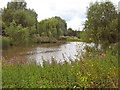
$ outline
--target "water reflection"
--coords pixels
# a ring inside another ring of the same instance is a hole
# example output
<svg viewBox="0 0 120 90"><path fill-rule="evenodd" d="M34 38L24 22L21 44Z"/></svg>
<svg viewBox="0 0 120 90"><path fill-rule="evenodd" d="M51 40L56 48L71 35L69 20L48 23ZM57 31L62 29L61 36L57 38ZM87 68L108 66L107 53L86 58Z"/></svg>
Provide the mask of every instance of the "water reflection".
<svg viewBox="0 0 120 90"><path fill-rule="evenodd" d="M63 44L55 44L57 43L52 44L48 43L50 44L36 44L28 46L14 47L11 48L7 50L3 50L2 54L4 58L5 57L10 58L14 56L25 56L29 59L27 60L36 60L37 63L42 63L42 58L47 61L48 60L50 61L52 56L54 58L58 61L61 61L59 60L63 61L64 59L68 60L68 58L70 58L75 59L76 57L74 56L78 54L77 51L81 51L80 50L84 52L86 50L83 50L83 49L86 44L87 43L79 42L67 42ZM91 43L89 44L86 45L93 46L94 46L94 43Z"/></svg>

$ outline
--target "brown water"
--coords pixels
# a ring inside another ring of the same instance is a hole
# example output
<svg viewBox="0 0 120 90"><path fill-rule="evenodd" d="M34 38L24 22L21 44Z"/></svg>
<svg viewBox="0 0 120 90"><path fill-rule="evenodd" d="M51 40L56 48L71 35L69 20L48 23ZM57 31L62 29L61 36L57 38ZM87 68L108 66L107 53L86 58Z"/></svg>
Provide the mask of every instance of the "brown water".
<svg viewBox="0 0 120 90"><path fill-rule="evenodd" d="M52 56L54 58L58 61L68 60L68 58L70 58L75 59L76 57L74 56L78 54L77 51L83 50L83 49L85 45L85 43L81 42L67 42L65 43L60 43L62 44L54 43L39 44L35 44L27 46L14 46L6 50L2 50L2 56L8 59L9 59L15 56L20 56L27 57L29 61L30 60L36 60L37 63L41 63L42 61L42 57L44 60L48 60L50 61ZM95 44L92 43L90 44L86 44L92 46Z"/></svg>

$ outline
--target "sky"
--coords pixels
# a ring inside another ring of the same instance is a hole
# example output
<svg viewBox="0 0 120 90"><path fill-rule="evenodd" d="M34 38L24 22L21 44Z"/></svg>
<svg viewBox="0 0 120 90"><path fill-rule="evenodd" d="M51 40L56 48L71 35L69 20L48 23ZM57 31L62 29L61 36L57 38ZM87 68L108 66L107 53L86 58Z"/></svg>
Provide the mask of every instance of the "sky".
<svg viewBox="0 0 120 90"><path fill-rule="evenodd" d="M105 0L25 0L27 3L27 8L34 9L38 15L38 21L39 21L49 18L56 16L59 16L67 22L67 28L71 28L75 30L82 30L84 26L85 25L83 25L86 19L87 19L86 17L87 7L89 7L89 5L92 1L93 3L97 1L99 2L103 1L107 1ZM12 0L0 0L0 8L3 8L7 6L7 2L14 1ZM117 9L118 7L118 3L120 0L108 0L111 1L116 7ZM17 0L19 1L21 0Z"/></svg>

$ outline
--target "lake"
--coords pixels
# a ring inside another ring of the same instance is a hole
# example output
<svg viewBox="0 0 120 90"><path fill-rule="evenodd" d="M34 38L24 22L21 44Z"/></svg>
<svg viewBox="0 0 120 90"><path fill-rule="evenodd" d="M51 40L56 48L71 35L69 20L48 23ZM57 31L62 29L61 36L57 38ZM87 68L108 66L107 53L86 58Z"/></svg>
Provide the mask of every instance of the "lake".
<svg viewBox="0 0 120 90"><path fill-rule="evenodd" d="M50 62L52 56L54 58L58 61L57 62L65 60L68 60L68 58L76 59L76 56L74 56L78 54L77 50L78 51L79 50L80 51L84 51L82 52L86 51L82 49L84 48L86 44L90 46L94 46L94 43L90 43L78 42L66 42L64 43L52 43L38 44L34 44L27 46L13 46L10 48L6 50L2 50L2 56L7 59L13 58L15 56L20 56L25 57L29 60L35 60L37 64L38 63L42 63L42 57L45 60L49 60Z"/></svg>

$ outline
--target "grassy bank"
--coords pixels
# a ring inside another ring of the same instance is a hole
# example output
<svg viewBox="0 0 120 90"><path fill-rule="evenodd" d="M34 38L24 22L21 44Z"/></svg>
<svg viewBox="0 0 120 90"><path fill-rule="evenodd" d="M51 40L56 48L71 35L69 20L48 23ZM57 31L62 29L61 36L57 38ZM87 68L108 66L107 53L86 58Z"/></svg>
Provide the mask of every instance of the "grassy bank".
<svg viewBox="0 0 120 90"><path fill-rule="evenodd" d="M7 60L3 58L2 74L3 88L84 88L117 88L118 86L118 52L116 52L113 50L117 47L115 46L110 46L108 50L104 53L101 51L99 51L93 55L91 55L92 53L86 56L85 55L83 60L79 55L76 57L80 58L80 61L76 60L71 60L70 58L70 62L65 62L67 61L56 63L56 60L52 58L52 62L46 61L43 62L43 68L41 65L37 65L33 62L27 62L29 61L25 58L19 56L15 57L14 56L11 60Z"/></svg>
<svg viewBox="0 0 120 90"><path fill-rule="evenodd" d="M83 40L76 37L66 37L66 41L81 41Z"/></svg>
<svg viewBox="0 0 120 90"><path fill-rule="evenodd" d="M72 36L73 37L66 37L65 39L66 41L70 41L83 42L90 43L93 42L89 40L85 40L81 38L80 39L76 37Z"/></svg>
<svg viewBox="0 0 120 90"><path fill-rule="evenodd" d="M7 49L11 47L9 46L18 45L16 46L23 45L27 45L37 43L62 43L67 41L65 40L60 39L62 38L58 39L57 39L53 37L50 38L46 36L41 36L40 38L40 36L36 34L36 35L31 36L31 38L29 38L27 42L21 43L19 41L19 44L15 44L16 42L17 41L13 41L8 37L3 37L5 36L0 37L1 40L2 38L2 49Z"/></svg>

